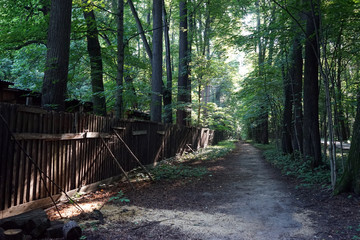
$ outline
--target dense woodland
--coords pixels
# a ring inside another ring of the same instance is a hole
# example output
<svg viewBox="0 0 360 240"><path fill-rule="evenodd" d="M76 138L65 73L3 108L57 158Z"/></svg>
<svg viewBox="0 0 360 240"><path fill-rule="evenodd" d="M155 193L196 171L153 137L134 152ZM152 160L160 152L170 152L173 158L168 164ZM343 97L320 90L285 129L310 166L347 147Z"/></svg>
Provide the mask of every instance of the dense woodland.
<svg viewBox="0 0 360 240"><path fill-rule="evenodd" d="M333 190L339 192L351 190L360 193L360 104L359 91L360 57L359 53L360 13L360 0L152 0L37 0L9 1L1 0L0 11L0 79L14 83L16 88L27 89L42 93L42 106L48 109L65 110L65 100L93 101L93 112L99 115L114 115L122 119L130 110L149 114L151 121L193 126L205 126L260 143L274 142L284 154L293 154L295 161L309 161L313 169L326 164L329 168ZM341 143L351 141L351 149L347 156L335 148L335 140ZM323 147L320 139L327 143Z"/></svg>

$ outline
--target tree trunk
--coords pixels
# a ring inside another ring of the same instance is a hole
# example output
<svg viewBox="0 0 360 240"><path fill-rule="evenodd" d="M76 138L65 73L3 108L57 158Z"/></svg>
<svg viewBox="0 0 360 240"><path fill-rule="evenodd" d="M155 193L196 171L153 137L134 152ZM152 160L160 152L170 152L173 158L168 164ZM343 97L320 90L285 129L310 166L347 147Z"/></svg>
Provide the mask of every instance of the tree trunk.
<svg viewBox="0 0 360 240"><path fill-rule="evenodd" d="M151 121L157 122L161 122L162 104L161 94L162 92L162 83L163 85L162 78L162 32L163 34L162 27L162 0L153 0L153 47L152 51L153 55L152 62L152 85L151 104L150 109Z"/></svg>
<svg viewBox="0 0 360 240"><path fill-rule="evenodd" d="M302 84L303 62L302 53L301 36L299 32L294 39L292 52L292 56L290 76L292 84L292 92L293 114L293 128L292 126L293 135L292 133L293 138L292 143L293 141L293 148L303 154L303 122L302 99Z"/></svg>
<svg viewBox="0 0 360 240"><path fill-rule="evenodd" d="M42 92L42 106L48 109L65 110L65 99L67 88L67 82L69 58L71 22L72 0L51 0L51 7L49 24L47 46L47 51L46 64Z"/></svg>
<svg viewBox="0 0 360 240"><path fill-rule="evenodd" d="M171 57L170 47L169 28L169 21L168 21L165 7L164 0L163 1L163 11L164 33L165 40L166 56L166 65L167 81L167 85L163 92L164 96L164 122L170 124L172 123L172 78Z"/></svg>
<svg viewBox="0 0 360 240"><path fill-rule="evenodd" d="M91 78L93 97L93 105L94 113L100 115L106 116L106 101L104 92L103 77L103 67L102 60L101 49L98 37L98 31L95 16L93 10L89 11L85 8L83 11L84 16L87 26L87 47L90 59L91 73Z"/></svg>
<svg viewBox="0 0 360 240"><path fill-rule="evenodd" d="M265 102L261 102L260 105L261 110L259 115L256 119L257 124L255 132L256 132L255 139L256 142L264 144L268 144L269 142L268 136L269 138L268 129L269 124L268 115L269 115L268 111L268 107L267 107ZM258 78L264 78L264 94L267 95L267 85L265 77L263 67L264 69L265 53L265 46L262 41L263 41L262 37L259 37L258 40L257 48L258 54L258 67L259 69L258 74ZM260 35L261 26L260 5L260 1L258 0L255 3L257 10L257 31Z"/></svg>
<svg viewBox="0 0 360 240"><path fill-rule="evenodd" d="M291 90L291 81L288 74L283 73L284 97L284 105L283 120L282 141L282 150L284 154L289 154L293 153L291 130L292 128L292 102L291 95L292 97Z"/></svg>
<svg viewBox="0 0 360 240"><path fill-rule="evenodd" d="M355 121L353 128L353 135L352 135L350 151L348 157L348 161L346 166L345 171L339 183L336 188L334 194L338 194L343 192L352 191L358 194L360 193L360 95L358 92L357 111Z"/></svg>
<svg viewBox="0 0 360 240"><path fill-rule="evenodd" d="M304 85L304 120L303 131L304 137L303 141L304 147L304 155L310 157L312 162L311 163L312 168L318 167L321 162L321 151L320 140L319 125L318 112L319 114L318 105L319 96L318 75L318 68L319 46L317 37L319 36L318 32L319 26L318 6L314 6L314 10L307 14L306 34L305 55Z"/></svg>
<svg viewBox="0 0 360 240"><path fill-rule="evenodd" d="M128 0L129 5L132 13L135 19L138 31L138 32L140 35L142 40L145 47L145 49L150 60L152 61L152 52L149 44L145 35L145 33L142 26L141 22L139 18L136 10L133 4L132 0Z"/></svg>
<svg viewBox="0 0 360 240"><path fill-rule="evenodd" d="M133 77L130 75L126 75L124 79L126 84L126 90L129 91L130 97L131 95L130 99L127 104L124 105L128 106L133 109L137 109L138 107L137 97L136 90L133 83L134 81Z"/></svg>
<svg viewBox="0 0 360 240"><path fill-rule="evenodd" d="M188 77L189 79L188 72L188 51L187 16L187 4L186 0L180 0L179 6L180 10L180 22L179 45L179 60L178 83L178 104L177 115L177 124L182 125L189 125L188 113L186 104L188 100Z"/></svg>
<svg viewBox="0 0 360 240"><path fill-rule="evenodd" d="M341 139L339 140L344 141L345 141L349 139L349 137L347 133L347 127L346 127L344 111L342 100L342 95L341 78L342 68L341 43L339 43L339 49L337 77L336 86L337 91L336 98L337 96L338 110L339 108L338 114L339 116L338 117L339 125L341 126L337 126L340 128L339 133ZM341 35L340 38L341 40Z"/></svg>
<svg viewBox="0 0 360 240"><path fill-rule="evenodd" d="M116 81L117 85L116 96L116 106L115 111L117 119L118 118L123 118L124 111L123 96L123 89L124 67L124 47L125 49L124 40L124 1L122 0L118 0L118 4L117 25L117 77Z"/></svg>

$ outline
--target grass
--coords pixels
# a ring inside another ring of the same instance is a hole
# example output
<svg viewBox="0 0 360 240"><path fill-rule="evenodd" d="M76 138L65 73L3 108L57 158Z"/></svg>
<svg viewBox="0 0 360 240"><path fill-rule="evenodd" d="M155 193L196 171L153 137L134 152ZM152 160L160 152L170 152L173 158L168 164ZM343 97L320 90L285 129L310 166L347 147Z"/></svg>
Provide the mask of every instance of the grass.
<svg viewBox="0 0 360 240"><path fill-rule="evenodd" d="M311 163L309 159L303 159L299 153L295 153L290 155L285 155L281 152L272 144L266 145L258 144L254 144L254 146L262 150L263 150L263 154L267 161L277 168L281 170L282 174L296 178L300 180L300 184L296 187L311 187L315 185L319 185L323 188L327 189L331 188L330 179L330 171L328 165L322 165L314 169L311 168Z"/></svg>
<svg viewBox="0 0 360 240"><path fill-rule="evenodd" d="M205 167L191 166L186 163L193 161L207 161L217 159L226 155L230 152L235 149L235 141L227 140L228 141L223 141L216 145L205 148L195 152L185 154L172 159L162 161L162 162L150 170L150 172L154 177L155 180L168 180L190 178L200 178L205 175L210 173Z"/></svg>

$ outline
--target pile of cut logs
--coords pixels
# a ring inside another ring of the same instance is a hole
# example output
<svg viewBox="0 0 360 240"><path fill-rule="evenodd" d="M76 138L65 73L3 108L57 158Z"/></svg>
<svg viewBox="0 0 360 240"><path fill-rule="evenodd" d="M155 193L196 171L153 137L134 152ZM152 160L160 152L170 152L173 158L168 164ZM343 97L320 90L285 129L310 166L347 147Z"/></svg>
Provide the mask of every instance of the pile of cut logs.
<svg viewBox="0 0 360 240"><path fill-rule="evenodd" d="M23 214L3 219L0 219L0 239L9 240L27 240L47 238L55 239L57 238L69 240L75 240L80 238L82 234L82 230L75 221L70 221L66 223L59 221L50 221L47 216L44 210L38 209Z"/></svg>

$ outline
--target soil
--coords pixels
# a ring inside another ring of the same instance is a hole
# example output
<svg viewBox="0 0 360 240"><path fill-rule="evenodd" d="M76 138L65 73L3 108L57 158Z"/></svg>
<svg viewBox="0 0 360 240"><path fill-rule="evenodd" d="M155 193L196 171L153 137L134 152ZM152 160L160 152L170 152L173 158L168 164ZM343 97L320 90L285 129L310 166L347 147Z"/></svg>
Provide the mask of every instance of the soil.
<svg viewBox="0 0 360 240"><path fill-rule="evenodd" d="M201 178L189 178L174 180L165 180L153 182L140 182L134 183L137 190L133 191L126 183L120 183L115 186L105 187L95 193L83 196L79 204L84 207L89 205L91 209L101 209L72 218L78 221L84 230L83 234L88 239L104 240L111 239L232 239L236 240L303 239L360 239L360 200L359 196L347 194L332 196L330 191L315 187L310 189L304 188L298 189L296 180L284 176L263 159L261 151L246 143L238 143L236 150L224 158L207 161L192 161L189 165L206 167L210 172ZM122 202L108 202L109 197L122 189L130 203ZM63 216L69 216L75 212L68 204L59 207ZM47 212L52 219L56 219L56 213L53 208Z"/></svg>

